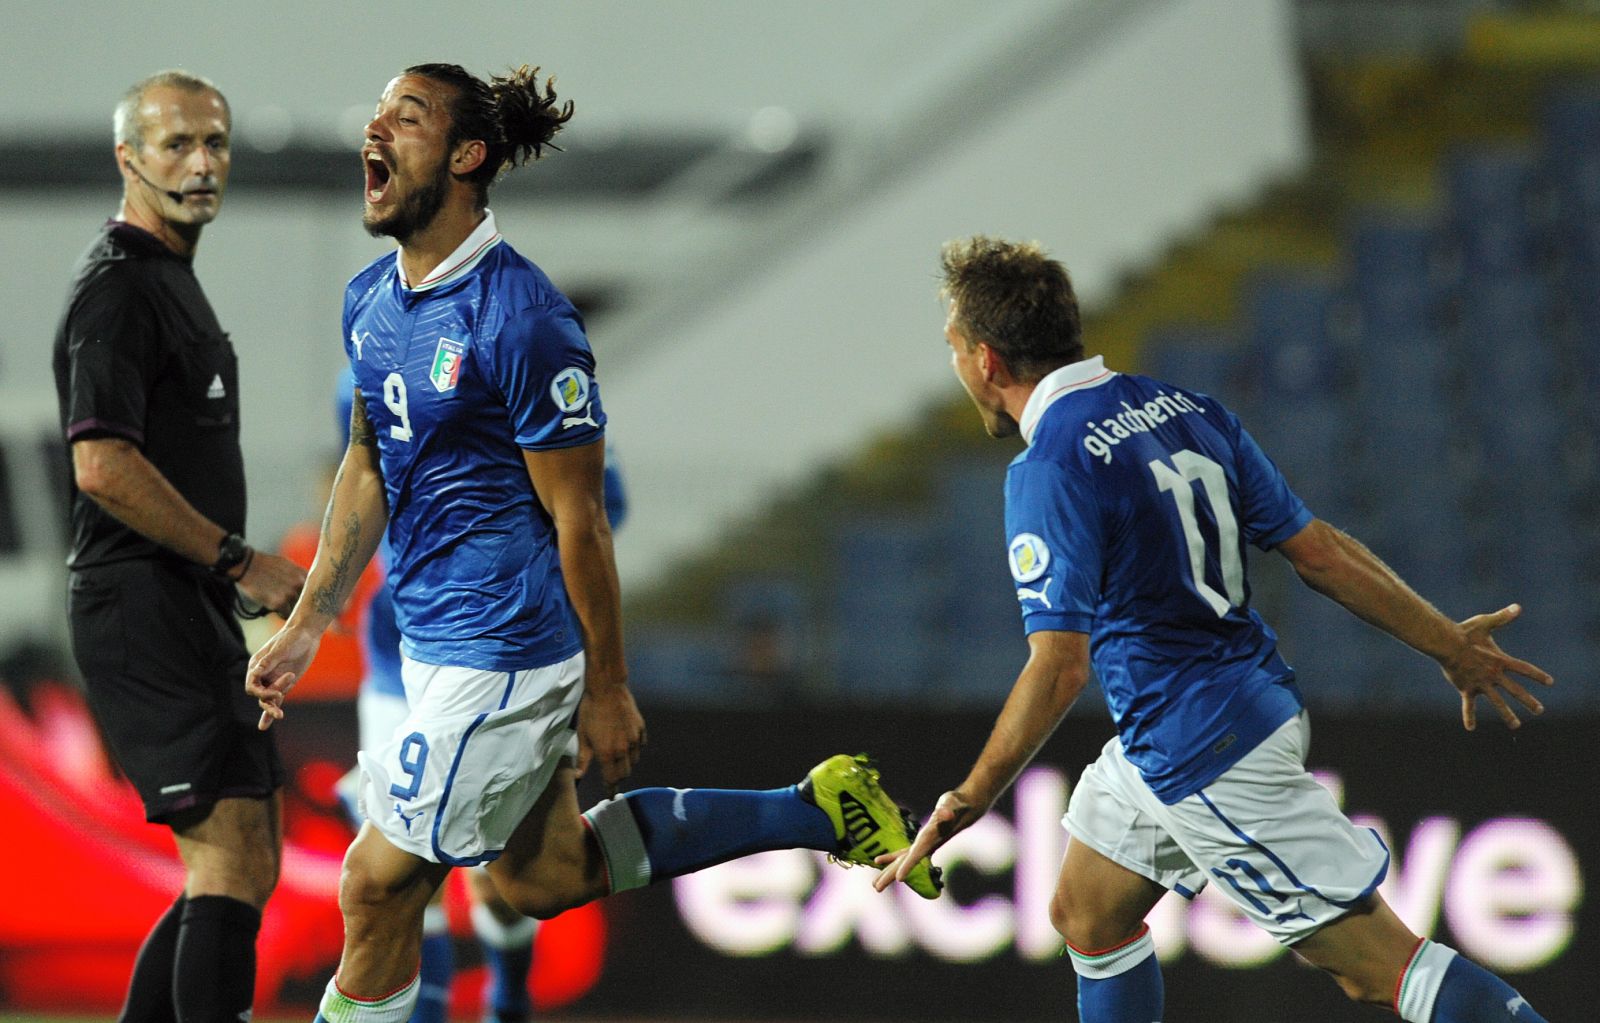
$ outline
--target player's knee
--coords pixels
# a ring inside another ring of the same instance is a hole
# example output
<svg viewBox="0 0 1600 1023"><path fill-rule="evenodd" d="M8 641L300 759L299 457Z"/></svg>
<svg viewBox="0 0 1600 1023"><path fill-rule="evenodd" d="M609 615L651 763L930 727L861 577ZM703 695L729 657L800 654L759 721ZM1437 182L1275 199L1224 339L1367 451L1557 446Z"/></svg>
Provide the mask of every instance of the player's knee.
<svg viewBox="0 0 1600 1023"><path fill-rule="evenodd" d="M1098 950L1114 947L1133 937L1139 931L1140 921L1129 923L1116 919L1093 901L1071 891L1058 889L1049 906L1049 915L1052 925L1068 944L1080 950Z"/></svg>
<svg viewBox="0 0 1600 1023"><path fill-rule="evenodd" d="M358 926L364 921L385 916L401 899L403 892L368 868L367 864L355 856L347 856L341 872L339 890L339 904L347 926Z"/></svg>

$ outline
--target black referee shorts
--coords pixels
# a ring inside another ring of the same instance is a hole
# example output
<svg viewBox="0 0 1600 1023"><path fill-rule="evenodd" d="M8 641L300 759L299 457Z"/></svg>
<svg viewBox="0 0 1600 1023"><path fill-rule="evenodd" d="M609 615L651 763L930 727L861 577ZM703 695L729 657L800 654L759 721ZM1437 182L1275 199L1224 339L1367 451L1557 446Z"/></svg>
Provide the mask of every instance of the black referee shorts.
<svg viewBox="0 0 1600 1023"><path fill-rule="evenodd" d="M272 736L256 729L260 709L242 688L249 656L232 609L232 588L201 570L155 559L132 559L72 572L68 604L74 656L86 681L89 704L109 741L116 760L141 795L148 821L165 822L174 814L211 805L224 797L266 797L282 785L283 770Z"/></svg>

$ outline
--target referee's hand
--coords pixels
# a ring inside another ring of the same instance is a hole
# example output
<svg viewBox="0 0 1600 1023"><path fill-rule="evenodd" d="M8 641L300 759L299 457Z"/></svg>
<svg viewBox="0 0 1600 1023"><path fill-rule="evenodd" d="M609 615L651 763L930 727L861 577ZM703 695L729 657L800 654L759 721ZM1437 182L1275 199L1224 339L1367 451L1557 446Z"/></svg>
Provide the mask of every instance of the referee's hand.
<svg viewBox="0 0 1600 1023"><path fill-rule="evenodd" d="M281 556L258 550L253 552L244 572L235 582L240 591L252 601L284 617L288 616L299 597L307 576L306 570L294 562Z"/></svg>
<svg viewBox="0 0 1600 1023"><path fill-rule="evenodd" d="M284 716L283 703L286 696L311 663L320 644L321 631L295 625L286 625L263 645L250 660L245 680L245 692L256 699L263 710L257 727L264 731Z"/></svg>

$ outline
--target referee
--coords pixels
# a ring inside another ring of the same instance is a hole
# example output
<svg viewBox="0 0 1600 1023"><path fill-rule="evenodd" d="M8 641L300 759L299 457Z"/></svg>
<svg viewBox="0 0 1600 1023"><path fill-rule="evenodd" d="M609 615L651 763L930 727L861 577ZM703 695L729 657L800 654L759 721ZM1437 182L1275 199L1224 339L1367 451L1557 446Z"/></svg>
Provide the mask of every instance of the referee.
<svg viewBox="0 0 1600 1023"><path fill-rule="evenodd" d="M217 216L230 165L230 110L210 81L171 70L134 84L114 110L115 154L124 189L119 215L106 223L77 265L54 345L53 362L62 428L70 446L73 475L69 610L74 655L87 684L89 702L121 767L140 793L149 820L171 828L186 871L185 888L149 933L136 962L120 1021L235 1021L249 1018L261 911L276 883L281 856L281 765L272 741L254 727L256 704L242 690L248 656L234 612L236 593L287 615L303 584L304 572L286 559L251 548L243 539L246 506L236 356L191 268L202 227Z"/></svg>

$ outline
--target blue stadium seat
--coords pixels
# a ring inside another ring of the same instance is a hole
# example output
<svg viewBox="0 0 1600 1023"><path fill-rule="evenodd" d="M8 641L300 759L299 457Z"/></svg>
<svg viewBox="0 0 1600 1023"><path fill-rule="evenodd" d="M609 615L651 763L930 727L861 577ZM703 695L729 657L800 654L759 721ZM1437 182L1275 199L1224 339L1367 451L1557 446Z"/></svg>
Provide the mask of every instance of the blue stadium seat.
<svg viewBox="0 0 1600 1023"><path fill-rule="evenodd" d="M1369 210L1355 216L1348 227L1346 244L1349 254L1352 281L1358 289L1399 279L1424 283L1438 280L1444 270L1442 264L1446 257L1441 227L1433 216L1413 213Z"/></svg>
<svg viewBox="0 0 1600 1023"><path fill-rule="evenodd" d="M1445 170L1451 231L1459 246L1464 267L1469 275L1519 273L1538 267L1541 251L1541 215L1537 197L1538 183L1536 154L1529 147L1515 144L1482 144L1459 147L1446 161Z"/></svg>
<svg viewBox="0 0 1600 1023"><path fill-rule="evenodd" d="M1313 711L1360 711L1369 700L1370 647L1365 634L1372 630L1342 607L1296 581L1287 588L1284 614L1271 622L1279 637L1281 654L1295 671L1300 689Z"/></svg>
<svg viewBox="0 0 1600 1023"><path fill-rule="evenodd" d="M1541 133L1547 148L1553 152L1565 155L1580 152L1600 152L1600 79L1590 79L1585 81L1570 83L1552 90L1545 98L1540 120Z"/></svg>
<svg viewBox="0 0 1600 1023"><path fill-rule="evenodd" d="M932 523L918 519L861 518L842 521L836 526L835 573L832 624L833 673L839 684L841 698L863 700L903 697L924 689L938 667L938 548Z"/></svg>
<svg viewBox="0 0 1600 1023"><path fill-rule="evenodd" d="M1552 401L1557 367L1557 347L1549 291L1541 278L1521 275L1479 279L1463 292L1456 342L1465 359L1466 383L1477 412L1490 415L1501 415L1504 409L1520 402Z"/></svg>
<svg viewBox="0 0 1600 1023"><path fill-rule="evenodd" d="M1257 368L1260 396L1265 401L1293 400L1330 395L1342 386L1343 355L1337 321L1348 306L1334 280L1315 272L1274 271L1259 274L1245 285L1244 308L1249 328L1247 347Z"/></svg>
<svg viewBox="0 0 1600 1023"><path fill-rule="evenodd" d="M1293 490L1314 510L1327 516L1342 516L1350 504L1357 481L1350 443L1353 427L1346 402L1332 396L1309 396L1302 399L1265 403L1253 418L1243 424L1285 476Z"/></svg>
<svg viewBox="0 0 1600 1023"><path fill-rule="evenodd" d="M1146 338L1142 372L1161 380L1197 392L1217 397L1236 410L1249 406L1252 398L1251 387L1238 339L1227 333L1214 329L1173 325L1153 330Z"/></svg>
<svg viewBox="0 0 1600 1023"><path fill-rule="evenodd" d="M726 685L725 658L716 631L701 628L656 625L630 628L627 637L630 687L642 704L667 703L697 705L723 704L731 697Z"/></svg>

